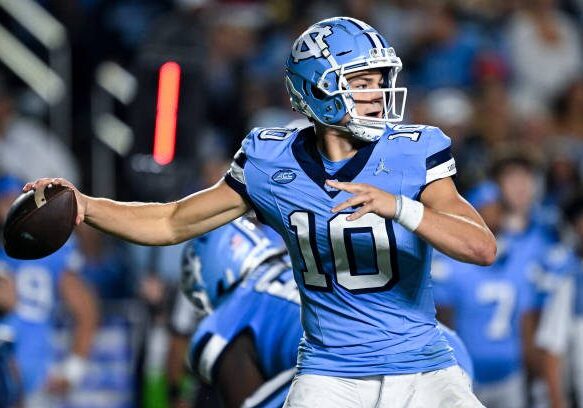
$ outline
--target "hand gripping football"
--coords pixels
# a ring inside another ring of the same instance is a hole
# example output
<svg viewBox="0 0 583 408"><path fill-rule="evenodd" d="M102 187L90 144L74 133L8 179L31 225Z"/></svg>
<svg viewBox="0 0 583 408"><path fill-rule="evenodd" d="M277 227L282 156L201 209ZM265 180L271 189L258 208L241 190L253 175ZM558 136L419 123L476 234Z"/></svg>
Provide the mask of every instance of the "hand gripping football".
<svg viewBox="0 0 583 408"><path fill-rule="evenodd" d="M44 188L29 191L20 195L12 204L7 215L4 227L4 247L7 254L13 258L22 259L36 259L48 256L59 249L68 239L74 229L77 212L77 204L74 191L69 187L50 184Z"/></svg>

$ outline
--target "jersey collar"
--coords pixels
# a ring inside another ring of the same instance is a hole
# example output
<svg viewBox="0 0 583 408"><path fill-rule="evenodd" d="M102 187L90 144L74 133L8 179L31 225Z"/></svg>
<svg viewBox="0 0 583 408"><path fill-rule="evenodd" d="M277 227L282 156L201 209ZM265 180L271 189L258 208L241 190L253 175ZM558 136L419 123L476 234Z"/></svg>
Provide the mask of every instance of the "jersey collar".
<svg viewBox="0 0 583 408"><path fill-rule="evenodd" d="M292 153L302 169L308 176L315 183L333 199L340 191L338 190L331 190L324 182L329 179L344 182L351 182L362 170L369 159L378 141L368 143L359 148L356 154L349 160L335 174L331 175L326 172L320 155L317 149L315 141L314 129L310 127L300 131L292 145Z"/></svg>

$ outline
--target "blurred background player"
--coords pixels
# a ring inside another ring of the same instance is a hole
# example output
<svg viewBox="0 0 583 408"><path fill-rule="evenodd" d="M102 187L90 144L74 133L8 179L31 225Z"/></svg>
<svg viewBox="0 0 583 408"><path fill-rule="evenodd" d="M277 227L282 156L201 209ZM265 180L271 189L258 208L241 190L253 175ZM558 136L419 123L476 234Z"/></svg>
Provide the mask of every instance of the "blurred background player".
<svg viewBox="0 0 583 408"><path fill-rule="evenodd" d="M525 155L515 154L500 158L494 166L494 182L485 182L468 193L468 200L474 204L497 237L498 251L496 262L489 267L481 267L454 261L438 253L434 255L433 276L436 283L435 293L440 319L451 324L467 345L476 369L475 393L487 407L519 407L532 406L527 397L527 376L544 378L550 383L543 364L548 354L535 346L534 340L540 311L543 306L546 294L550 292L549 284L559 272L555 243L552 231L537 214L534 207L535 197L535 177L533 163Z"/></svg>
<svg viewBox="0 0 583 408"><path fill-rule="evenodd" d="M0 316L0 407L5 408L11 408L19 406L22 398L21 381L14 355L14 337L11 328L2 322L2 316Z"/></svg>
<svg viewBox="0 0 583 408"><path fill-rule="evenodd" d="M569 246L565 245L559 255L555 255L554 263L564 271L560 279L550 282L548 293L542 312L536 338L537 346L548 351L552 358L546 358L543 363L548 381L552 381L551 398L566 404L570 401L574 404L581 405L583 394L583 347L581 341L583 330L583 263L582 258L583 228L583 196L577 195L564 204L563 211L565 225L562 231L565 237L564 243L571 243L573 251L569 252Z"/></svg>
<svg viewBox="0 0 583 408"><path fill-rule="evenodd" d="M76 273L80 266L81 259L75 248L75 244L72 240L54 254L39 260L23 261L10 258L0 248L0 263L4 272L10 275L15 283L17 301L13 312L7 317L6 322L14 332L16 344L15 348L16 360L22 377L26 406L35 407L51 407L51 396L63 396L81 381L88 369L86 360L90 351L98 320L98 312L95 298L90 290ZM73 318L74 326L69 355L58 368L54 366L54 356L51 342L54 314L58 305L61 300ZM1 198L0 217L3 221L11 203L21 192L20 180L10 176L0 176Z"/></svg>
<svg viewBox="0 0 583 408"><path fill-rule="evenodd" d="M531 153L510 149L505 152L499 153L492 166L492 177L499 186L503 211L500 230L503 242L511 242L515 247L511 250L514 255L522 251L524 247L532 247L532 255L529 261L531 266L528 279L534 290L533 303L523 316L522 325L522 340L526 368L528 375L527 403L531 406L544 406L549 403L558 408L565 404L558 388L560 371L551 367L559 365L557 356L548 349L539 347L535 341L540 322L541 311L545 308L549 294L556 288L567 272L565 268L568 253L559 241L560 233L556 215L541 205L540 177L537 168L537 160Z"/></svg>
<svg viewBox="0 0 583 408"><path fill-rule="evenodd" d="M569 349L565 360L570 367L570 371L572 374L572 387L578 406L583 406L583 342L580 341L583 337L583 196L578 196L565 206L565 215L573 234L572 239L575 250L575 255L574 264L572 270L572 287L571 291L572 301L569 306L571 320L567 326L568 334L568 345ZM549 320L558 319L565 319L561 314L555 315ZM568 390L569 386L565 380L562 384L562 390ZM559 353L564 350L558 349ZM564 312L560 308L557 310Z"/></svg>
<svg viewBox="0 0 583 408"><path fill-rule="evenodd" d="M0 407L7 408L15 407L21 397L21 381L15 361L14 350L14 334L12 328L6 324L5 319L6 315L13 310L16 304L16 291L13 280L8 272L0 265ZM3 200L1 192L5 187L0 180L0 201ZM0 233L2 232L1 223L0 221Z"/></svg>
<svg viewBox="0 0 583 408"><path fill-rule="evenodd" d="M435 297L438 310L438 318L454 328L467 345L475 368L474 391L483 404L488 407L525 407L525 374L522 370L521 316L530 306L532 291L527 278L527 261L533 252L524 249L524 255L517 253L513 260L508 246L502 246L499 239L497 261L491 266L483 267L457 262L439 253L435 252L432 269L432 276L435 282ZM469 200L482 215L494 233L499 232L499 227L492 222L494 217L498 217L500 203L498 190L496 185L490 183L480 186L479 197Z"/></svg>
<svg viewBox="0 0 583 408"><path fill-rule="evenodd" d="M285 248L271 242L256 225L242 218L195 239L186 248L183 260L183 291L200 312L208 315L197 327L190 346L188 361L194 373L204 382L211 385L226 407L282 406L295 371L298 344L303 332L300 321L299 294L289 262L284 258Z"/></svg>

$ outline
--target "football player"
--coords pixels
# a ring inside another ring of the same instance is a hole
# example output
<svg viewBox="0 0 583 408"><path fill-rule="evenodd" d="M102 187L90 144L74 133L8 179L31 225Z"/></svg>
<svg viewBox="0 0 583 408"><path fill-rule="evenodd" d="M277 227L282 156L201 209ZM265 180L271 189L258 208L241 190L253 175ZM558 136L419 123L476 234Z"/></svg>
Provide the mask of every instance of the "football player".
<svg viewBox="0 0 583 408"><path fill-rule="evenodd" d="M295 372L298 345L302 334L300 319L299 294L290 265L283 257L286 249L272 244L258 227L245 219L239 219L191 241L184 250L182 290L199 312L208 315L197 327L191 342L188 360L190 367L203 381L213 386L226 407L257 406L281 407Z"/></svg>
<svg viewBox="0 0 583 408"><path fill-rule="evenodd" d="M535 265L535 260L542 247L539 234L530 234L527 239L514 239L498 234L498 258L492 266L484 267L458 262L437 252L433 256L432 276L435 282L435 297L439 312L438 317L456 330L467 346L475 368L474 392L485 406L496 408L524 408L526 394L521 325L523 315L533 308L535 286L529 279L529 272ZM469 192L468 199L482 214L491 229L500 233L502 210L499 189L495 183L487 182Z"/></svg>
<svg viewBox="0 0 583 408"><path fill-rule="evenodd" d="M13 309L16 304L16 292L13 281L9 273L0 267L0 407L14 407L20 396L20 381L14 359L14 333L10 326L5 323L5 316ZM4 196L3 192L10 189L10 186L5 179L0 178L0 201L4 200ZM2 220L0 220L0 234L2 231Z"/></svg>
<svg viewBox="0 0 583 408"><path fill-rule="evenodd" d="M0 407L7 408L16 407L21 399L20 378L14 356L14 336L10 327L2 322L3 319L0 315Z"/></svg>
<svg viewBox="0 0 583 408"><path fill-rule="evenodd" d="M456 173L450 139L436 127L396 124L403 119L406 89L395 86L402 65L392 46L374 29L362 21L342 16L321 21L308 28L295 42L286 64L286 84L294 109L307 116L314 125L300 128L256 128L249 133L224 179L212 187L171 203L125 203L90 197L77 191L78 223L82 221L127 240L150 245L165 245L180 242L207 232L234 219L254 208L261 220L282 235L292 260L294 276L301 294L304 335L299 347L298 370L285 405L292 407L343 407L386 405L390 399L392 406L482 406L471 392L469 380L456 363L452 350L437 326L429 273L432 246L457 260L486 265L494 261L497 242L477 212L458 193L451 177ZM25 191L55 182L75 187L64 179L42 179L26 184Z"/></svg>
<svg viewBox="0 0 583 408"><path fill-rule="evenodd" d="M92 293L76 273L81 259L73 244L70 240L64 247L54 254L42 259L22 261L8 257L0 246L0 269L11 276L15 283L17 302L13 312L5 320L14 332L16 361L22 378L26 407L50 406L50 400L45 393L56 394L64 394L81 381L87 368L86 359L89 353L98 318L96 302ZM59 298L63 300L75 322L70 354L59 367L52 367L54 356L50 340L53 326L53 314ZM1 194L0 219L4 219L11 203L21 192L21 182L10 176L0 176Z"/></svg>
<svg viewBox="0 0 583 408"><path fill-rule="evenodd" d="M581 340L583 331L583 197L577 196L565 204L563 211L567 222L565 230L570 234L574 248L573 252L553 259L555 264L559 261L562 267L566 272L563 276L567 278L554 283L543 307L536 340L538 346L548 351L555 358L545 358L544 363L544 372L549 388L550 399L554 407L563 407L568 399L568 391L572 389L578 406L583 406L583 348Z"/></svg>
<svg viewBox="0 0 583 408"><path fill-rule="evenodd" d="M561 407L565 406L559 385L560 375L558 356L549 347L540 347L535 339L539 330L541 312L546 306L549 294L555 291L557 286L563 281L568 270L569 251L557 241L558 237L554 217L549 217L549 212L541 209L537 199L537 166L533 158L523 152L510 150L501 155L493 164L492 175L500 189L503 210L502 236L516 245L517 251L522 251L529 241L535 243L529 264L536 266L530 270L530 283L534 285L535 293L532 306L522 317L522 331L525 362L529 377L529 406L546 406Z"/></svg>
<svg viewBox="0 0 583 408"><path fill-rule="evenodd" d="M583 406L583 344L580 339L583 338L583 197L580 196L572 201L565 209L566 216L575 234L576 262L572 271L571 309L571 330L569 334L570 351L570 363L573 374L573 387L575 391L575 396L580 407Z"/></svg>
<svg viewBox="0 0 583 408"><path fill-rule="evenodd" d="M536 347L534 339L538 324L538 316L548 293L564 273L561 265L564 252L555 242L551 231L535 214L535 183L533 163L526 156L511 153L497 161L494 166L495 182L486 182L468 193L468 200L479 210L491 229L496 232L499 250L496 262L488 267L479 267L454 261L438 253L434 253L433 277L436 283L435 292L439 318L451 324L467 345L476 368L475 393L487 407L523 407L528 405L526 381L528 374L545 378L552 399L553 391L551 378L546 374L545 361L554 361L545 348Z"/></svg>

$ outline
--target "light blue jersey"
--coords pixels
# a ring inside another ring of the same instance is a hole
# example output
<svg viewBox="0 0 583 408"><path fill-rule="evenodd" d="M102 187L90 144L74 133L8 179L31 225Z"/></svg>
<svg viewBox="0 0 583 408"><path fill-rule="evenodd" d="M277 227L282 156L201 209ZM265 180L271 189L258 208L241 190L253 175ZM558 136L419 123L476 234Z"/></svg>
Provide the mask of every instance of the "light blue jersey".
<svg viewBox="0 0 583 408"><path fill-rule="evenodd" d="M455 261L437 252L434 255L432 272L435 283L435 296L437 304L454 309L454 328L466 345L474 364L476 382L481 385L502 381L521 370L523 365L521 339L521 327L520 320L524 313L540 307L537 276L540 272L540 262L549 251L550 242L543 230L534 225L522 234L504 235L498 240L498 254L496 262L492 265L485 267Z"/></svg>
<svg viewBox="0 0 583 408"><path fill-rule="evenodd" d="M189 357L190 366L206 381L213 383L217 364L228 345L242 333L248 331L254 339L258 366L268 382L287 371L269 393L272 398L282 387L289 388L295 371L298 345L302 334L300 319L299 294L291 269L286 263L276 260L261 265L226 298L217 309L200 323L192 339ZM273 406L282 406L286 393L282 393L283 399L277 398ZM266 398L260 406L265 406L270 398Z"/></svg>
<svg viewBox="0 0 583 408"><path fill-rule="evenodd" d="M545 308L549 298L555 294L558 287L567 279L573 279L573 283L577 285L577 275L576 271L578 266L576 255L571 249L560 242L555 242L549 239L550 243L537 259L536 267L531 275L531 279L534 283L536 288L535 307L538 310Z"/></svg>
<svg viewBox="0 0 583 408"><path fill-rule="evenodd" d="M583 269L582 264L575 251L561 243L554 244L542 260L535 276L538 290L536 301L537 307L541 311L535 339L537 346L556 355L564 355L569 348L571 336L578 336L576 328L581 317L581 298L583 287L581 278Z"/></svg>
<svg viewBox="0 0 583 408"><path fill-rule="evenodd" d="M252 205L261 219L276 230L283 238L291 256L295 278L301 294L302 306L302 323L305 333L300 345L298 359L299 372L347 377L415 373L440 369L456 364L451 348L436 326L434 302L429 274L431 247L417 236L396 223L373 214L367 214L357 221L346 221L349 211L334 215L330 209L349 198L350 194L325 186L326 179L369 184L390 192L417 199L427 184L455 174L455 164L450 151L450 140L438 128L413 125L396 125L388 130L378 141L366 144L334 174L327 174L320 155L315 146L316 138L312 127L300 129L270 128L255 128L245 140L224 180Z"/></svg>
<svg viewBox="0 0 583 408"><path fill-rule="evenodd" d="M53 352L50 340L53 326L52 315L58 299L58 285L64 271L68 270L73 271L79 269L80 257L73 242L69 241L58 251L48 257L37 260L18 260L8 257L2 248L0 252L0 268L6 270L13 278L15 282L18 300L15 310L7 318L7 323L13 328L16 340L15 353L17 363L21 372L24 390L27 394L38 390L44 386L49 366L53 359Z"/></svg>

